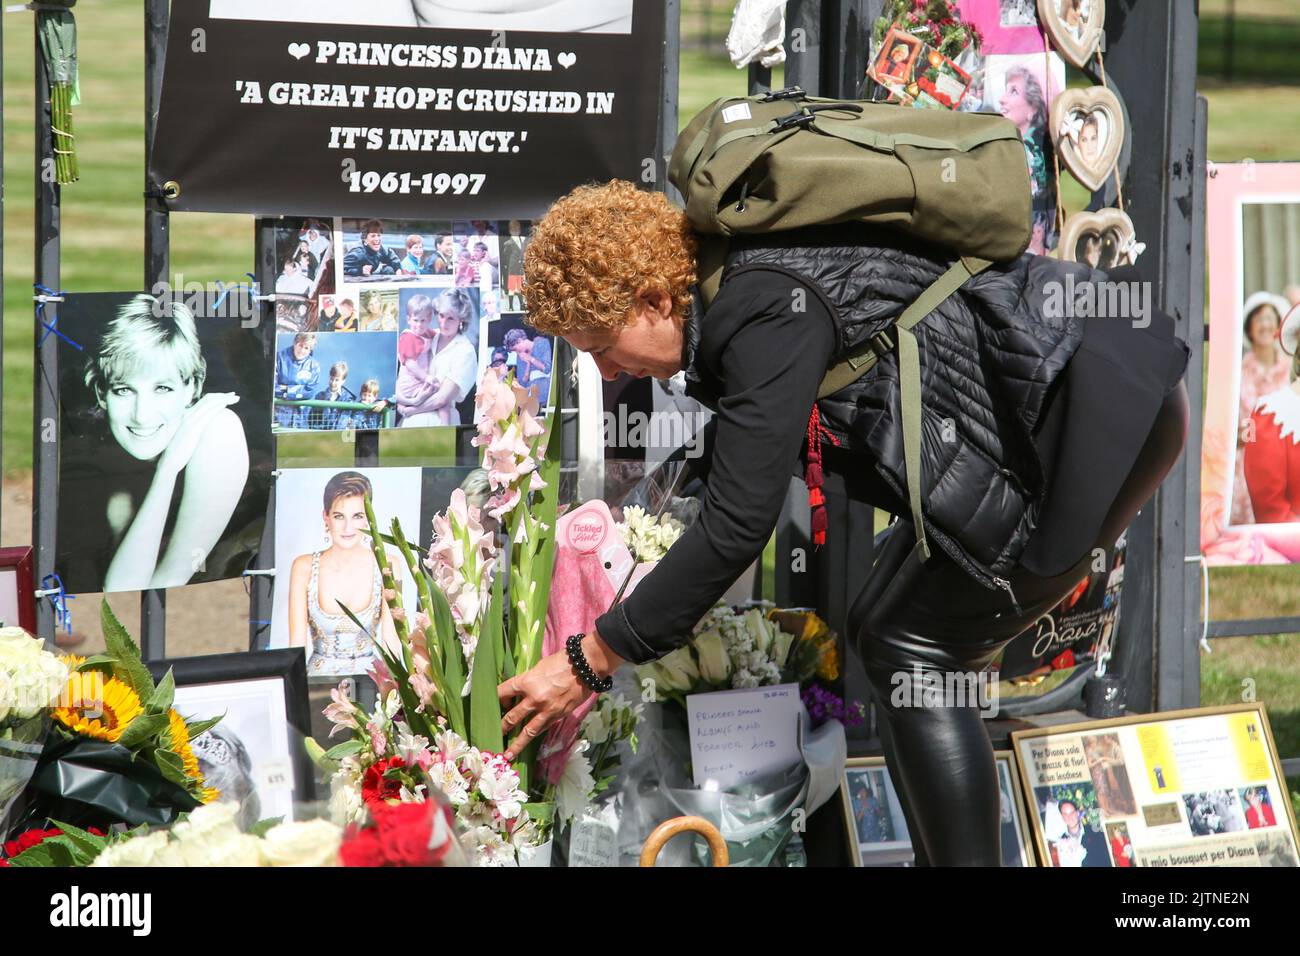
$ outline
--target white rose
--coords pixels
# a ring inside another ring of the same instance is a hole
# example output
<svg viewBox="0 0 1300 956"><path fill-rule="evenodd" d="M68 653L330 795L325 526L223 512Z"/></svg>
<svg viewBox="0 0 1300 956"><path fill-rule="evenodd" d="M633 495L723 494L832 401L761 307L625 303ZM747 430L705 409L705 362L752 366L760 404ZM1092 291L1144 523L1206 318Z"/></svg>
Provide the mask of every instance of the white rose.
<svg viewBox="0 0 1300 956"><path fill-rule="evenodd" d="M783 630L779 630L774 634L772 645L770 649L772 660L779 666L784 667L795 636Z"/></svg>
<svg viewBox="0 0 1300 956"><path fill-rule="evenodd" d="M689 646L682 646L658 660L663 672L663 679L667 682L668 690L688 691L699 676L699 672L691 653Z"/></svg>
<svg viewBox="0 0 1300 956"><path fill-rule="evenodd" d="M342 838L342 829L329 821L320 819L297 822L284 822L270 829L263 838L261 850L267 864L273 867L325 867L337 865L337 857Z"/></svg>
<svg viewBox="0 0 1300 956"><path fill-rule="evenodd" d="M232 801L222 801L202 805L191 812L186 820L174 825L172 833L179 840L197 840L205 838L222 838L239 834L239 828L236 822L240 809L239 803Z"/></svg>
<svg viewBox="0 0 1300 956"><path fill-rule="evenodd" d="M694 644L699 663L699 671L704 680L712 684L724 684L731 674L731 662L724 646L721 634L716 630L710 630L694 639Z"/></svg>
<svg viewBox="0 0 1300 956"><path fill-rule="evenodd" d="M8 676L4 671L0 671L0 721L4 721L7 717L15 702L12 697L12 685Z"/></svg>
<svg viewBox="0 0 1300 956"><path fill-rule="evenodd" d="M168 845L168 834L162 831L156 831L109 846L92 861L91 865L95 867L143 867L160 865L159 858Z"/></svg>
<svg viewBox="0 0 1300 956"><path fill-rule="evenodd" d="M744 624L746 629L753 641L753 645L756 650L765 654L771 642L771 635L761 614L757 608L751 608L744 614Z"/></svg>
<svg viewBox="0 0 1300 956"><path fill-rule="evenodd" d="M187 867L259 867L264 865L260 842L256 837L238 832L231 833L223 830L198 838L193 837L178 842L179 849Z"/></svg>

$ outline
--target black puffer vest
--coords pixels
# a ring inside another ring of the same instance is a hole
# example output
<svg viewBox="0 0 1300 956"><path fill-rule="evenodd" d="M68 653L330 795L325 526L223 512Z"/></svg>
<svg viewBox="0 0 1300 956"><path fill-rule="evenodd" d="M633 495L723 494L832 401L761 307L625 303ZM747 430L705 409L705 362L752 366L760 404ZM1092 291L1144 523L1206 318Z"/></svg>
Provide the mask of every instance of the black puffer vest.
<svg viewBox="0 0 1300 956"><path fill-rule="evenodd" d="M997 264L971 279L914 330L920 347L922 395L922 497L927 536L985 586L1010 590L1005 578L1024 549L1042 504L1050 464L1039 460L1031 438L1050 391L1082 340L1084 308L1044 309L1047 297L1064 295L1066 274L1074 273L1073 294L1080 297L1082 284L1105 277L1083 265L1027 254L1012 262ZM741 269L774 269L795 275L821 296L835 321L837 342L833 366L851 349L886 327L952 263L942 252L858 224L732 238L723 284ZM870 457L881 478L904 503L907 499L898 363L895 349L858 380L817 403L821 422L841 445Z"/></svg>

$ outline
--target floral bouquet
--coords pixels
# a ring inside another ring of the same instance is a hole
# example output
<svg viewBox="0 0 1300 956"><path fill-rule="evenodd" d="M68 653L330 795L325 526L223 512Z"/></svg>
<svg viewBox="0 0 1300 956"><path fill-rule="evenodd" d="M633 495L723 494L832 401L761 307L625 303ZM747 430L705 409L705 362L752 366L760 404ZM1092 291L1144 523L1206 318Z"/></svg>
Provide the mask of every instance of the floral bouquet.
<svg viewBox="0 0 1300 956"><path fill-rule="evenodd" d="M586 751L576 740L556 754L543 755L535 740L512 762L506 761L498 684L539 663L555 553L559 441L548 441L555 414L541 425L536 388L527 390L489 366L478 383L476 403L481 415L475 445L483 449L491 492L484 510L505 532L501 548L483 525L483 514L457 489L447 510L433 518L433 542L422 562L395 520L388 534L377 531L369 501L366 512L397 639L393 644L377 636L373 674L379 693L374 712L366 714L339 689L326 713L337 731L350 731L351 739L313 757L333 773L331 802L336 821L361 825L395 805L425 802L438 792L449 800L455 825L475 865L542 864L556 816L557 795L570 760ZM399 550L416 584L420 606L411 614L404 608L384 543ZM579 788L597 782L588 774L577 773Z"/></svg>
<svg viewBox="0 0 1300 956"><path fill-rule="evenodd" d="M4 821L13 802L25 788L34 772L51 719L51 710L68 681L68 666L43 648L43 643L17 627L0 628L0 833L4 832Z"/></svg>
<svg viewBox="0 0 1300 956"><path fill-rule="evenodd" d="M638 681L654 692L656 701L674 700L683 705L688 694L791 683L804 684L816 676L833 681L838 675L838 655L834 634L814 612L802 610L779 610L768 602L757 602L755 606L738 611L720 602L704 616L694 628L691 640L666 656L637 668Z"/></svg>
<svg viewBox="0 0 1300 956"><path fill-rule="evenodd" d="M244 834L237 824L240 808L238 802L213 802L179 815L173 825L165 829L143 825L124 831L105 831L92 827L85 830L63 823L46 830L29 830L5 846L1 867L86 867L338 866L343 830L327 820L310 820L294 822L266 821Z"/></svg>
<svg viewBox="0 0 1300 956"><path fill-rule="evenodd" d="M156 685L142 661L138 648L105 601L101 606L101 621L107 653L89 658L66 657L62 661L66 681L35 769L23 795L24 810L10 831L43 827L47 821L64 821L58 827L95 827L106 830L113 825L165 824L215 798L216 791L206 786L190 742L221 720L187 720L172 707L175 687L171 672Z"/></svg>

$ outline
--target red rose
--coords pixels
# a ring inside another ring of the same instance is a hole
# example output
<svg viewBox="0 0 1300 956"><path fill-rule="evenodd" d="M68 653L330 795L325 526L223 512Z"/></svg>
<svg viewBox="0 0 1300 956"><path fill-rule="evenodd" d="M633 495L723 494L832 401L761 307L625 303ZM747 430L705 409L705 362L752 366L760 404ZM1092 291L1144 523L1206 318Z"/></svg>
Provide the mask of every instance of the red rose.
<svg viewBox="0 0 1300 956"><path fill-rule="evenodd" d="M397 780L385 779L385 774L388 770L405 768L404 762L399 756L379 760L366 771L362 784L362 799L367 806L387 801L400 799L402 783Z"/></svg>
<svg viewBox="0 0 1300 956"><path fill-rule="evenodd" d="M339 860L343 867L380 867L386 864L381 838L375 828L358 829L355 825L349 828L339 851Z"/></svg>

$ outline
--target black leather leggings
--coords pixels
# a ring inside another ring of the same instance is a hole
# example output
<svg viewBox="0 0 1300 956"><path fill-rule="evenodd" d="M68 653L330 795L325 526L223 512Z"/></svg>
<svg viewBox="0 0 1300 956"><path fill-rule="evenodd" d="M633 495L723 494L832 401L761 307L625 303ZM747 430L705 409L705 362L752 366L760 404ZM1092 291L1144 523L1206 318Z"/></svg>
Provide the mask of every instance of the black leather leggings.
<svg viewBox="0 0 1300 956"><path fill-rule="evenodd" d="M1090 550L1070 572L1046 579L1017 568L1008 577L1022 613L1015 615L1006 592L988 589L970 577L940 551L923 564L911 522L901 518L895 524L846 620L874 690L879 729L886 761L906 819L918 865L1000 865L1000 793L992 745L982 723L980 702L967 693L930 706L914 706L910 690L895 706L890 699L898 686L910 687L918 672L935 672L925 683L948 687L944 674L975 675L991 662L1007 643L1052 608L1089 572L1093 556ZM1095 545L1108 550L1158 488L1184 447L1190 410L1184 382L1166 395L1144 447L1107 514Z"/></svg>

